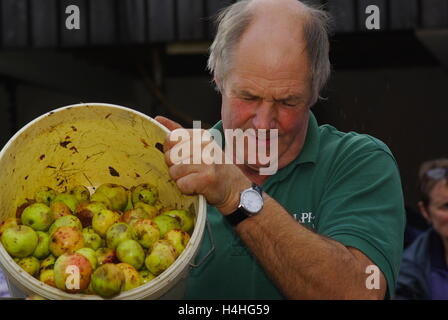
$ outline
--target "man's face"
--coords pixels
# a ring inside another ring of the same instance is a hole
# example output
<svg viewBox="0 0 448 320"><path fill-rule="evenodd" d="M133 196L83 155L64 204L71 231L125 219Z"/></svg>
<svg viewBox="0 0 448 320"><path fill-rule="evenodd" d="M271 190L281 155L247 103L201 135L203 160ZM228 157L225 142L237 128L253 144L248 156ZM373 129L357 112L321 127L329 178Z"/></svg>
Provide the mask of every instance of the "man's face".
<svg viewBox="0 0 448 320"><path fill-rule="evenodd" d="M441 180L434 186L430 193L430 201L427 209L428 217L433 227L443 238L448 240L448 188L446 180Z"/></svg>
<svg viewBox="0 0 448 320"><path fill-rule="evenodd" d="M303 145L307 130L309 117L310 85L310 74L306 50L300 37L295 37L290 33L272 35L269 26L258 28L253 28L244 34L239 44L234 51L231 68L224 82L222 100L222 119L224 129L234 129L239 128L243 130L250 129L278 129L278 140L270 142L278 142L278 167L282 168L292 161L300 152ZM265 143L269 144L269 140L259 139L259 143ZM261 167L258 163L254 167Z"/></svg>

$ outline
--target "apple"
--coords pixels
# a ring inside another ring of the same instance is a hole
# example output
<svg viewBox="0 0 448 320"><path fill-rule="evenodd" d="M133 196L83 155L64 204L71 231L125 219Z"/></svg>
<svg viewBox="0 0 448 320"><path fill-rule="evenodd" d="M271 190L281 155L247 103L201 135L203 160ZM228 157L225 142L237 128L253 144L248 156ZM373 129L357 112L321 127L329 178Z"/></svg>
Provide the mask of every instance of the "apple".
<svg viewBox="0 0 448 320"><path fill-rule="evenodd" d="M125 284L125 277L122 270L115 264L108 263L98 267L95 271L92 276L92 288L95 293L103 297L109 298L120 293L123 288Z"/></svg>
<svg viewBox="0 0 448 320"><path fill-rule="evenodd" d="M43 260L42 261L40 264L40 272L42 272L44 270L51 270L55 267L54 266L56 259L56 257L51 254L48 257Z"/></svg>
<svg viewBox="0 0 448 320"><path fill-rule="evenodd" d="M89 260L90 264L91 262L92 269L96 269L97 265L97 259L95 250L92 250L94 249L84 247L84 248L79 249L75 252L82 255Z"/></svg>
<svg viewBox="0 0 448 320"><path fill-rule="evenodd" d="M39 275L39 280L44 283L53 287L57 287L56 286L54 278L54 270L52 269L48 269L46 270L42 270Z"/></svg>
<svg viewBox="0 0 448 320"><path fill-rule="evenodd" d="M102 237L104 238L106 235L107 231L109 227L118 222L119 222L121 217L120 214L114 211L106 209L104 209L93 215L92 224L93 229Z"/></svg>
<svg viewBox="0 0 448 320"><path fill-rule="evenodd" d="M181 227L181 230L191 234L194 228L194 215L189 212L185 210L170 210L163 213L161 214L166 215L167 215L177 219L180 223Z"/></svg>
<svg viewBox="0 0 448 320"><path fill-rule="evenodd" d="M84 228L92 225L92 221L93 217L94 214L99 212L104 209L107 209L107 207L104 203L100 202L80 202L77 207L75 214L80 220Z"/></svg>
<svg viewBox="0 0 448 320"><path fill-rule="evenodd" d="M11 227L14 227L19 225L19 222L17 218L13 217L14 218L9 218L0 223L0 237L2 236L3 232L7 229Z"/></svg>
<svg viewBox="0 0 448 320"><path fill-rule="evenodd" d="M29 274L34 277L36 277L38 275L40 266L40 263L38 259L32 256L30 256L28 257L23 258L19 261L18 265L23 269Z"/></svg>
<svg viewBox="0 0 448 320"><path fill-rule="evenodd" d="M125 278L125 282L124 286L122 290L127 291L137 287L141 285L141 279L139 273L134 267L129 264L125 263L120 263L116 265L121 269L123 273Z"/></svg>
<svg viewBox="0 0 448 320"><path fill-rule="evenodd" d="M143 249L137 241L133 240L125 240L119 244L116 251L118 259L122 262L128 263L139 270L144 263L145 257L145 253Z"/></svg>
<svg viewBox="0 0 448 320"><path fill-rule="evenodd" d="M143 270L139 271L140 278L140 282L143 284L145 284L149 282L155 278L155 276L149 271L145 269L146 270Z"/></svg>
<svg viewBox="0 0 448 320"><path fill-rule="evenodd" d="M19 225L21 222L21 216L24 210L30 205L37 202L34 201L36 200L32 200L28 199L26 201L19 206L16 210L16 217L18 220Z"/></svg>
<svg viewBox="0 0 448 320"><path fill-rule="evenodd" d="M143 202L149 204L153 204L157 201L158 197L158 191L156 187L150 184L146 183L133 187L131 190L132 201L134 205L139 202Z"/></svg>
<svg viewBox="0 0 448 320"><path fill-rule="evenodd" d="M78 202L89 201L90 199L90 193L88 189L85 186L81 185L77 185L70 189L69 194L73 195L76 199Z"/></svg>
<svg viewBox="0 0 448 320"><path fill-rule="evenodd" d="M126 213L124 213L121 217L121 220L125 223L130 224L132 220L136 219L145 218L149 218L149 216L147 212L144 209L140 208L135 208L124 212Z"/></svg>
<svg viewBox="0 0 448 320"><path fill-rule="evenodd" d="M90 200L92 202L98 202L103 204L107 209L111 209L112 207L112 205L108 197L102 193L96 193L95 191L95 193L91 195Z"/></svg>
<svg viewBox="0 0 448 320"><path fill-rule="evenodd" d="M52 224L48 232L50 235L56 231L59 227L65 226L69 226L82 230L82 225L80 221L76 216L72 215L67 215L59 218Z"/></svg>
<svg viewBox="0 0 448 320"><path fill-rule="evenodd" d="M57 289L58 288L69 293L77 293L87 288L89 284L93 270L90 261L82 255L78 253L64 253L56 259L54 267L54 278Z"/></svg>
<svg viewBox="0 0 448 320"><path fill-rule="evenodd" d="M111 205L110 210L118 210L123 211L126 207L128 203L128 193L126 188L122 186L116 184L110 183L106 183L101 185L96 189L95 194L103 194L109 201Z"/></svg>
<svg viewBox="0 0 448 320"><path fill-rule="evenodd" d="M57 196L57 192L51 188L47 186L43 186L45 187L41 187L35 192L34 199L36 202L46 204L44 205L50 206L51 201Z"/></svg>
<svg viewBox="0 0 448 320"><path fill-rule="evenodd" d="M177 219L172 217L168 215L160 215L156 217L153 220L157 225L160 231L160 236L162 239L166 232L172 229L180 229L181 227L180 223Z"/></svg>
<svg viewBox="0 0 448 320"><path fill-rule="evenodd" d="M174 248L176 252L176 256L179 256L184 250L187 244L190 239L190 235L186 232L179 229L172 229L165 234L164 239L165 240L169 241Z"/></svg>
<svg viewBox="0 0 448 320"><path fill-rule="evenodd" d="M38 259L45 259L50 253L49 246L49 242L50 238L48 234L44 232L40 231L37 231L38 241L38 243L32 255Z"/></svg>
<svg viewBox="0 0 448 320"><path fill-rule="evenodd" d="M73 195L68 193L60 193L51 201L51 205L52 204L56 202L62 202L64 203L70 208L71 212L75 212L78 202L77 198Z"/></svg>
<svg viewBox="0 0 448 320"><path fill-rule="evenodd" d="M74 227L70 226L63 226L56 229L50 236L50 251L54 256L58 257L65 253L73 253L79 249L83 248L84 244L82 233L79 228Z"/></svg>
<svg viewBox="0 0 448 320"><path fill-rule="evenodd" d="M139 202L135 204L134 208L137 209L143 209L147 214L149 219L153 219L154 218L159 214L159 210L153 205L147 204L143 202Z"/></svg>
<svg viewBox="0 0 448 320"><path fill-rule="evenodd" d="M34 203L26 208L23 212L21 218L22 223L32 228L37 231L46 231L54 221L53 216L49 207L42 203Z"/></svg>
<svg viewBox="0 0 448 320"><path fill-rule="evenodd" d="M56 220L61 217L64 216L73 214L72 213L72 211L70 209L64 202L58 201L59 202L54 202L50 205L50 209L54 220Z"/></svg>
<svg viewBox="0 0 448 320"><path fill-rule="evenodd" d="M82 233L84 241L84 246L90 248L91 248L96 251L98 249L104 244L104 240L94 231L92 227L85 227L87 228L83 228Z"/></svg>
<svg viewBox="0 0 448 320"><path fill-rule="evenodd" d="M96 249L97 264L100 265L101 265L109 263L118 263L119 261L116 254L116 251L110 248L101 248L97 250Z"/></svg>
<svg viewBox="0 0 448 320"><path fill-rule="evenodd" d="M160 232L159 228L156 223L149 219L137 219L132 222L131 226L132 236L142 247L146 248L150 248L160 237Z"/></svg>
<svg viewBox="0 0 448 320"><path fill-rule="evenodd" d="M111 248L115 250L120 243L125 240L132 239L132 232L130 228L126 223L121 222L117 223L116 223L109 228L106 234L107 247Z"/></svg>
<svg viewBox="0 0 448 320"><path fill-rule="evenodd" d="M160 274L168 268L176 259L176 252L173 246L166 240L158 240L153 246L150 252L146 257L145 261L145 265L148 270L149 271L156 276Z"/></svg>
<svg viewBox="0 0 448 320"><path fill-rule="evenodd" d="M2 234L1 241L4 247L9 254L14 257L21 258L31 255L34 251L38 243L38 237L35 231L30 227L23 225L19 225L19 226L7 228Z"/></svg>

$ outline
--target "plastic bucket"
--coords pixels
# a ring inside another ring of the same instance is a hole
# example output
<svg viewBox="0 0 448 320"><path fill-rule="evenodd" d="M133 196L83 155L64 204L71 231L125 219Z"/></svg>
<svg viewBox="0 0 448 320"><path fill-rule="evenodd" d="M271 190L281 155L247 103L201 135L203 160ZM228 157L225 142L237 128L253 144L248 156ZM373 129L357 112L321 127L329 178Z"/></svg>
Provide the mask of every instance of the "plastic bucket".
<svg viewBox="0 0 448 320"><path fill-rule="evenodd" d="M89 103L67 106L47 113L29 123L13 136L0 153L0 221L15 215L16 208L27 198L33 198L34 192L41 186L49 186L60 192L71 186L80 184L93 188L103 183L116 183L128 187L142 183L149 182L158 185L161 202L167 206L187 209L196 214L196 224L190 240L186 248L173 264L165 271L147 284L119 294L113 299L182 299L190 265L197 253L203 237L206 220L206 202L202 196L186 196L181 194L176 185L170 178L161 148L169 131L150 117L131 109L114 105L98 103ZM26 295L36 294L48 299L102 299L97 295L70 294L45 284L30 275L17 265L4 248L0 244L0 263L14 291L18 289Z"/></svg>

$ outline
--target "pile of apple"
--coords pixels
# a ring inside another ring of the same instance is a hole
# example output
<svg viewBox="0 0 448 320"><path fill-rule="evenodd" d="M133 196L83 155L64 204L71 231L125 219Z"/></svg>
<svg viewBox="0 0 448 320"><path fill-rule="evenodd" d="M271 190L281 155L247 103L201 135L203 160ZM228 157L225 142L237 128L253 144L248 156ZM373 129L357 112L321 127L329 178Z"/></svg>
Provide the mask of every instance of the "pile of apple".
<svg viewBox="0 0 448 320"><path fill-rule="evenodd" d="M189 211L163 207L158 198L158 189L150 184L143 184L133 187L129 190L120 185L108 183L98 187L92 195L85 186L78 185L67 191L59 193L48 187L42 187L35 194L34 199L29 199L16 209L16 217L7 219L0 224L1 241L5 249L24 270L44 283L70 293L96 294L107 298L137 287L150 281L169 267L183 251L189 240L194 227L194 217Z"/></svg>

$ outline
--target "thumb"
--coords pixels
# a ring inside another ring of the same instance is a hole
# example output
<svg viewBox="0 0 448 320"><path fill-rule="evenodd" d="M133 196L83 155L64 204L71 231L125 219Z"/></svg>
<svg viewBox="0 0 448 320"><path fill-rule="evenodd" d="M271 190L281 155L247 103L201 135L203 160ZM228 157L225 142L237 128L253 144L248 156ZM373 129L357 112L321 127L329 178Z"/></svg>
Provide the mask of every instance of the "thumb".
<svg viewBox="0 0 448 320"><path fill-rule="evenodd" d="M165 117L161 116L156 116L155 119L158 122L163 125L171 131L176 130L174 129L182 128L182 126L176 122Z"/></svg>

